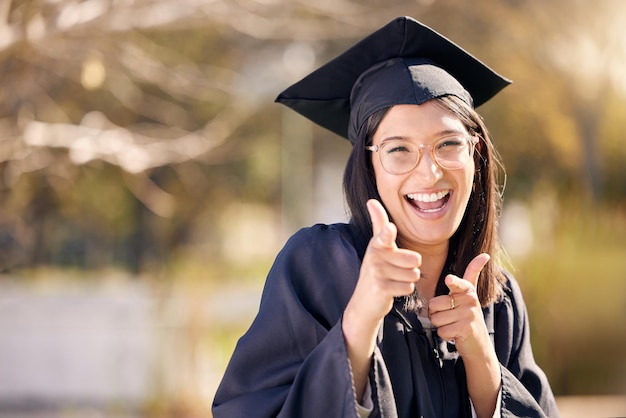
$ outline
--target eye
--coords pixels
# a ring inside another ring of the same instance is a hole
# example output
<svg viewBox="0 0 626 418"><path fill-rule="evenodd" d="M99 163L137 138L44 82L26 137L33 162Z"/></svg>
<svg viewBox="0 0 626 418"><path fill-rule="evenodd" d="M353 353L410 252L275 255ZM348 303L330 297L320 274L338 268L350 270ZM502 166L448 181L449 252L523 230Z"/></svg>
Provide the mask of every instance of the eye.
<svg viewBox="0 0 626 418"><path fill-rule="evenodd" d="M436 148L437 149L442 151L462 148L466 143L465 138L461 137L448 137L444 138L437 143Z"/></svg>
<svg viewBox="0 0 626 418"><path fill-rule="evenodd" d="M385 145L385 152L388 154L396 154L411 153L412 151L411 147L407 144L402 142L390 142L386 144Z"/></svg>
<svg viewBox="0 0 626 418"><path fill-rule="evenodd" d="M410 152L410 150L405 146L399 145L395 145L397 146L390 147L388 148L387 153L389 154L393 153L397 153Z"/></svg>

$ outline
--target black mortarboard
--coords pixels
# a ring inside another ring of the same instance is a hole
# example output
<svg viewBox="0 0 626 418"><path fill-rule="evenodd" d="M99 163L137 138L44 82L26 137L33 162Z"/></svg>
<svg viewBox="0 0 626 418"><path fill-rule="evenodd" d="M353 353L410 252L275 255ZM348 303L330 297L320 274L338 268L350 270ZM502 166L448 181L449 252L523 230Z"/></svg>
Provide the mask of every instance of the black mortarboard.
<svg viewBox="0 0 626 418"><path fill-rule="evenodd" d="M399 104L420 104L430 99L450 94L458 96L472 106L478 107L510 83L463 49L430 28L409 17L400 17L365 38L345 52L313 72L281 93L275 101L282 103L318 124L354 142L362 124L371 114L380 109Z"/></svg>

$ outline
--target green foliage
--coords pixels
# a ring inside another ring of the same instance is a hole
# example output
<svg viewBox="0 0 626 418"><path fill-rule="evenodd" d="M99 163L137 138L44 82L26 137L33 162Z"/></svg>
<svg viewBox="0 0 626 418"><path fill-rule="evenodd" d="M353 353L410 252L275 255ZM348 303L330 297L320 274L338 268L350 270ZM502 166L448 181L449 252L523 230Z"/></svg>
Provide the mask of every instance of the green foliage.
<svg viewBox="0 0 626 418"><path fill-rule="evenodd" d="M626 382L623 378L626 372L626 357L619 348L626 343L626 329L623 325L626 305L626 212L623 207L610 207L581 205L574 199L561 207L551 243L538 243L537 248L527 259L519 261L517 276L523 289L530 316L533 346L537 360L547 373L557 395L603 394L618 394L626 391ZM546 214L537 213L538 218Z"/></svg>
<svg viewBox="0 0 626 418"><path fill-rule="evenodd" d="M115 1L99 18L56 30L63 7L86 5L90 2L8 2L3 30L17 37L0 45L0 131L0 271L24 277L34 272L66 271L73 277L83 271L119 268L147 278L168 291L181 285L186 296L212 291L223 283L261 283L271 263L271 256L234 257L224 248L248 241L270 250L281 240L258 232L278 228L282 214L281 153L281 110L271 102L277 92L292 81L281 66L286 43L304 41L316 51L318 65L353 43L356 39L395 16L409 14L440 31L515 82L480 109L504 159L508 177L505 199L532 200L543 184L550 184L561 202L550 247L543 244L519 264L517 272L529 306L536 356L548 373L558 394L614 392L623 389L626 372L620 349L626 341L624 328L626 227L626 145L626 92L611 71L623 71L623 8L619 0L505 1L387 1L339 2L331 8L288 2L208 2L194 11L180 21L166 21L172 14L151 21L160 2L130 2L125 6L133 24L126 26ZM332 164L340 173L350 146L322 129L313 128L313 180L322 183L321 164ZM229 327L212 323L214 336L201 344L215 344L224 359L245 324ZM94 58L106 74L100 85L88 88L81 80L83 65ZM82 141L102 144L93 159L78 161L74 153ZM134 172L121 162L134 156L152 157L157 162ZM240 213L252 218L249 208L264 208L264 219L233 219ZM26 132L39 122L46 128L26 141ZM296 198L312 207L315 197L303 194ZM103 126L91 126L85 121L98 114ZM152 407L157 415L166 413L158 398ZM125 140L113 145L111 138Z"/></svg>

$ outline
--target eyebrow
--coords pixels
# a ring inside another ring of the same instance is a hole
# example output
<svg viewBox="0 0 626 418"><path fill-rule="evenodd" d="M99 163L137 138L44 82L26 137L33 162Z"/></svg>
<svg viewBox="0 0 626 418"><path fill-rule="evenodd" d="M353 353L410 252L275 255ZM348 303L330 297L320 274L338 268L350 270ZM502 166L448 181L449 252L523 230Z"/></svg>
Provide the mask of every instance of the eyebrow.
<svg viewBox="0 0 626 418"><path fill-rule="evenodd" d="M432 136L437 139L452 135L464 135L469 134L460 130L452 129L444 129L444 130L437 132L438 133ZM381 140L380 144L391 141L406 140L410 140L410 137L406 136L396 135L391 135L393 136L386 137Z"/></svg>

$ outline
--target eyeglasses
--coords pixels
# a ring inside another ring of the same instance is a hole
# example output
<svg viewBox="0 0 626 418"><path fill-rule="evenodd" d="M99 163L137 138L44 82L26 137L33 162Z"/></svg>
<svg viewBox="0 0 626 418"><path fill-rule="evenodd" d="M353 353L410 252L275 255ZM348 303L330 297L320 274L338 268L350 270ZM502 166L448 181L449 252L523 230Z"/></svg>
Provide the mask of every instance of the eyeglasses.
<svg viewBox="0 0 626 418"><path fill-rule="evenodd" d="M384 170L390 174L398 175L407 173L415 168L418 164L422 154L422 148L430 148L432 158L440 167L450 170L462 169L471 159L478 139L474 136L456 135L441 137L431 145L417 145L407 140L393 139L379 145L367 146L367 150L378 153L380 162Z"/></svg>

